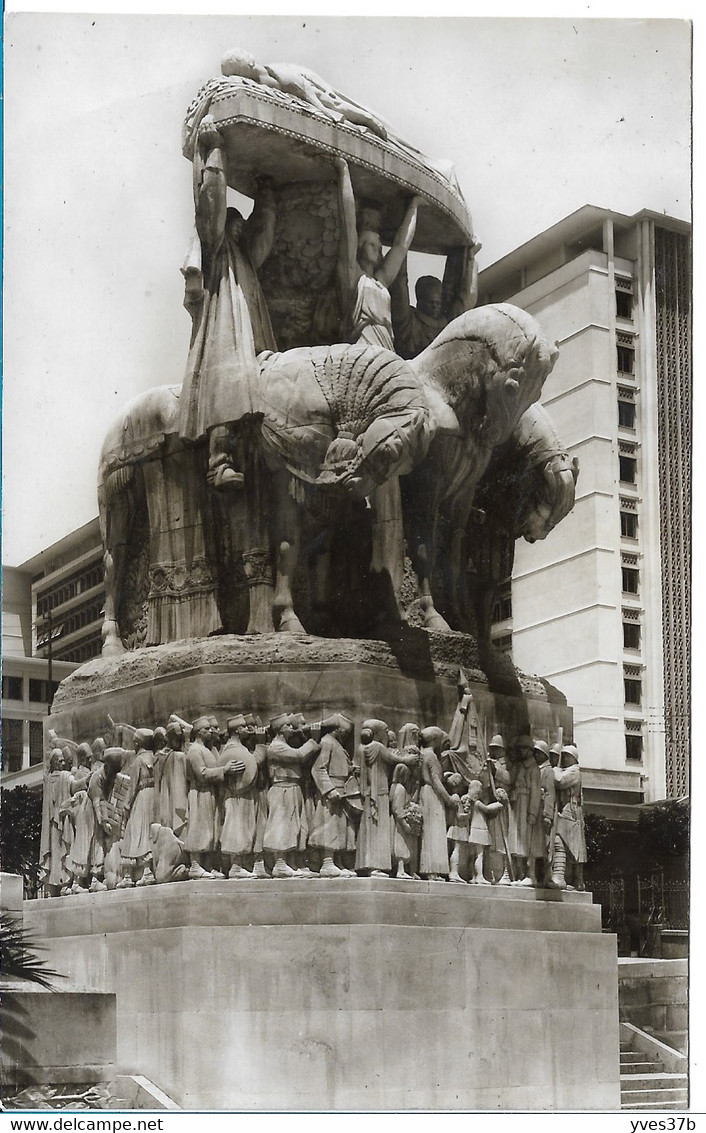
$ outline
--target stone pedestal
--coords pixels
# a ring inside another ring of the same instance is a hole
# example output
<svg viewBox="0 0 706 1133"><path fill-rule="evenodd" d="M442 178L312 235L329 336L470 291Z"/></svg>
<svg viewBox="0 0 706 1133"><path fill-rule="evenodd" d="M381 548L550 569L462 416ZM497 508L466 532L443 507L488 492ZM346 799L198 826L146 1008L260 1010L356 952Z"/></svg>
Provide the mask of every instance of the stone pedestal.
<svg viewBox="0 0 706 1133"><path fill-rule="evenodd" d="M143 728L165 723L172 711L190 722L203 713L218 715L222 722L237 711L258 713L264 721L284 710L302 711L310 721L340 710L355 722L357 744L360 725L366 717L381 718L396 730L409 721L449 728L458 699L457 683L460 665L465 670L486 739L501 731L508 741L532 729L534 736L555 739L561 726L565 743L572 734L572 712L560 693L536 679L519 674L508 661L502 680L490 681L480 668L475 639L463 634L434 634L404 626L398 641L333 639L271 633L247 636L223 635L147 648L109 658L98 658L83 665L61 683L46 725L77 741L91 741L106 730L109 718Z"/></svg>
<svg viewBox="0 0 706 1133"><path fill-rule="evenodd" d="M585 894L372 879L325 881L203 881L31 902L24 913L28 927L47 944L49 961L84 986L116 992L118 1020L118 1072L146 1075L185 1108L227 1110L467 1109L610 1110L620 1105L616 940L600 931L600 908Z"/></svg>

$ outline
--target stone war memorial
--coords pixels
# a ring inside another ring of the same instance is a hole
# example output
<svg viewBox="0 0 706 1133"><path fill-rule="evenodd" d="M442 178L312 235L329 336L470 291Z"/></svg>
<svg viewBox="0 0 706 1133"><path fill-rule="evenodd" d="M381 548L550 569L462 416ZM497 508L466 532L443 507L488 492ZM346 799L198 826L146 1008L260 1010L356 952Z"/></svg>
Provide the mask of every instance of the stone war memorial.
<svg viewBox="0 0 706 1133"><path fill-rule="evenodd" d="M364 91L343 95L322 77L296 65L261 62L240 48L225 51L219 73L197 91L183 119L182 151L193 167L194 226L181 266L192 333L183 373L125 406L105 437L97 475L106 582L103 653L62 680L47 721L42 856L46 897L25 909L25 923L74 986L115 995L118 1073L145 1076L186 1110L602 1110L619 1108L617 949L582 881L586 847L571 706L548 682L522 674L490 642L496 587L509 573L516 539L543 540L573 507L577 470L538 399L559 352L533 317L511 304L476 306L478 236L452 164L430 160L364 105ZM443 256L443 278L421 277L411 302L409 253ZM248 218L230 204L229 189L252 200Z"/></svg>

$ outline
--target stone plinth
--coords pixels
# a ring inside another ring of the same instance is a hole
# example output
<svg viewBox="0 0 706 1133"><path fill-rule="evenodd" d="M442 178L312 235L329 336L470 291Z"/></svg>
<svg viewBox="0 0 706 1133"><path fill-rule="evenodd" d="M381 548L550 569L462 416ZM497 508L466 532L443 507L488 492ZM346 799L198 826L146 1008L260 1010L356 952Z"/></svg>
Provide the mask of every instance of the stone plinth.
<svg viewBox="0 0 706 1133"><path fill-rule="evenodd" d="M487 739L500 730L509 740L531 729L536 736L555 735L561 725L565 742L572 735L572 714L560 694L535 678L523 676L509 666L502 692L493 687L480 669L475 640L465 634L432 634L406 627L398 642L333 639L270 634L246 636L224 635L142 649L112 658L98 658L83 665L60 684L47 725L60 735L88 742L105 731L109 714L115 721L150 727L166 722L172 711L191 721L206 711L225 719L236 711L256 712L266 721L282 710L303 711L310 720L335 711L345 712L356 724L356 743L360 724L367 717L383 718L395 730L408 721L449 727L458 699L457 684L459 665L464 667Z"/></svg>
<svg viewBox="0 0 706 1133"><path fill-rule="evenodd" d="M185 1108L262 1110L427 1109L618 1109L620 1104L616 940L600 932L600 911L588 894L373 879L193 882L32 902L25 913L28 925L47 945L50 961L83 985L116 992L118 1017L118 1071L146 1075Z"/></svg>
<svg viewBox="0 0 706 1133"><path fill-rule="evenodd" d="M88 1085L108 1082L114 1078L116 1051L116 997L104 989L96 990L62 989L62 981L56 980L55 991L21 980L6 979L0 986L3 1018L2 1075L3 1090L39 1085Z"/></svg>

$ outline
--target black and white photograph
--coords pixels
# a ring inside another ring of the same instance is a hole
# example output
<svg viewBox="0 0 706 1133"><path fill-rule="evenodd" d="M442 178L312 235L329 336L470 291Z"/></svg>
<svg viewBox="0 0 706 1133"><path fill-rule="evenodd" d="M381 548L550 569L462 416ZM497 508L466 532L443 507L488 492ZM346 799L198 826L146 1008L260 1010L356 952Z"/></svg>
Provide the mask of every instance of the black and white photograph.
<svg viewBox="0 0 706 1133"><path fill-rule="evenodd" d="M594 1113L677 1117L697 1110L690 947L692 548L692 21L679 15L594 17L582 16L231 15L5 12L4 22L4 190L2 516L1 1108L8 1111L191 1114Z"/></svg>

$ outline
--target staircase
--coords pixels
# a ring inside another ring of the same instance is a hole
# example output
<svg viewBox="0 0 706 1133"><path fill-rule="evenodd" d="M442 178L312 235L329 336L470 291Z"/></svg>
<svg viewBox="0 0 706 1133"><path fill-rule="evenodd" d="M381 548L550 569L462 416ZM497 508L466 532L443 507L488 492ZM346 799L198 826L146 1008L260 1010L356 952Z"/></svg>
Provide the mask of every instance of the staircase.
<svg viewBox="0 0 706 1133"><path fill-rule="evenodd" d="M626 1029L621 1027L620 1059L621 1110L682 1110L688 1107L688 1081L686 1072L669 1071L657 1053L646 1053L635 1045L640 1036L632 1033L623 1038Z"/></svg>

